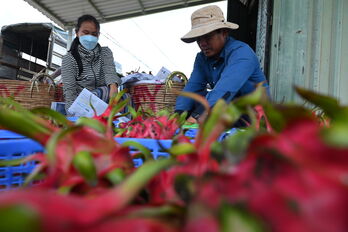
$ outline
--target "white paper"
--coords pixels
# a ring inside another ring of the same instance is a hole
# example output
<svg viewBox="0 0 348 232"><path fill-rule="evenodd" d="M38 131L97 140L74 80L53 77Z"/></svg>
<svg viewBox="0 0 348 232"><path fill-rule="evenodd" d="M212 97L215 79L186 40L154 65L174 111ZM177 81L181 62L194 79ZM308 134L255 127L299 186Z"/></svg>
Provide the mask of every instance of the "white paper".
<svg viewBox="0 0 348 232"><path fill-rule="evenodd" d="M156 76L156 79L160 79L165 80L171 73L172 72L167 69L168 68L162 67L158 72Z"/></svg>
<svg viewBox="0 0 348 232"><path fill-rule="evenodd" d="M120 116L122 117L119 117L115 120L119 123L122 123L130 121L130 119L125 116ZM118 115L120 115L120 113L115 114Z"/></svg>
<svg viewBox="0 0 348 232"><path fill-rule="evenodd" d="M51 109L52 109L64 115L66 115L65 106L65 102L51 102Z"/></svg>
<svg viewBox="0 0 348 232"><path fill-rule="evenodd" d="M91 92L85 88L84 88L73 103L68 110L70 114L80 117L92 117L94 116L94 112L90 104L95 108L97 115L101 115L107 108L109 104L106 103Z"/></svg>
<svg viewBox="0 0 348 232"><path fill-rule="evenodd" d="M161 79L163 80L141 80L133 83L134 86L141 84L161 84L165 83L165 80Z"/></svg>
<svg viewBox="0 0 348 232"><path fill-rule="evenodd" d="M121 78L123 84L127 87L133 86L141 84L163 84L167 81L166 80L171 73L171 71L164 67L162 67L158 72L156 76L144 73L137 73L131 74ZM183 81L177 76L172 77L172 81L181 82Z"/></svg>
<svg viewBox="0 0 348 232"><path fill-rule="evenodd" d="M136 82L142 80L152 80L156 78L153 75L144 73L133 73L135 74L131 74L121 78L122 82L121 84L130 83Z"/></svg>

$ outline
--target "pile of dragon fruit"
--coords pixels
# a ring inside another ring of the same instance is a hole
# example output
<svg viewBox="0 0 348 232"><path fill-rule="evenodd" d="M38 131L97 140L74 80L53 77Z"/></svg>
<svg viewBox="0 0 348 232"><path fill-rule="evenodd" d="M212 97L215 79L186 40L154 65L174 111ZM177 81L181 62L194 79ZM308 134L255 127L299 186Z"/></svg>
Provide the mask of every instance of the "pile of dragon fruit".
<svg viewBox="0 0 348 232"><path fill-rule="evenodd" d="M22 134L39 142L46 148L44 153L39 153L13 162L19 163L34 160L38 162L36 169L27 177L27 183L38 179L37 184L1 193L0 198L0 229L4 231L104 231L185 231L189 232L242 231L259 232L263 231L288 232L343 232L348 230L348 107L340 105L336 99L299 88L295 90L312 106L277 104L269 101L259 87L256 91L229 104L219 101L200 124L199 130L194 140L186 137L184 131L185 115L165 114L160 115L134 114L132 120L115 128L113 122L116 114L127 104L114 97L104 114L90 118L81 118L74 123L57 113L47 109L26 110L13 100L0 98L0 127ZM115 137L162 139L173 139L172 147L167 150L171 157L166 159L154 160L144 146L136 153L131 153L129 146L116 143ZM248 114L252 121L249 126L228 137L223 142L217 142L217 138L234 124L242 114ZM133 157L143 157L144 163L140 168L134 168Z"/></svg>

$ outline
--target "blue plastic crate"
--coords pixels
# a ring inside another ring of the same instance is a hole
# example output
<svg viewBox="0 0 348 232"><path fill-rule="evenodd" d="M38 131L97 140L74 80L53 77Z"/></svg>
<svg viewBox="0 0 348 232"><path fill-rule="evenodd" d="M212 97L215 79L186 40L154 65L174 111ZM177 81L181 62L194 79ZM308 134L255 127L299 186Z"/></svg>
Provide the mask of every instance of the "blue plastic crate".
<svg viewBox="0 0 348 232"><path fill-rule="evenodd" d="M43 152L44 148L38 143L31 139L26 138L22 138L12 139L0 139L0 160L12 160L26 157L34 153ZM30 161L25 163L13 166L0 167L0 191L12 189L23 185L26 176L32 172L36 165L35 161Z"/></svg>
<svg viewBox="0 0 348 232"><path fill-rule="evenodd" d="M185 136L193 139L194 138L195 138L198 131L198 129L196 128L188 128L190 129L185 129L185 133L184 134ZM177 129L175 133L175 135L179 133L180 131L180 129Z"/></svg>
<svg viewBox="0 0 348 232"><path fill-rule="evenodd" d="M0 140L9 139L15 139L24 138L26 137L20 134L15 133L11 131L5 130L0 130Z"/></svg>
<svg viewBox="0 0 348 232"><path fill-rule="evenodd" d="M76 122L77 121L79 117L75 117L71 116L72 117L66 117L67 119L73 122Z"/></svg>
<svg viewBox="0 0 348 232"><path fill-rule="evenodd" d="M159 140L151 139L131 138L115 138L116 141L121 144L127 141L132 141L137 142L141 144L150 150L153 155L154 159L165 158L169 157L169 154L164 150L170 148L172 143L172 140ZM143 160L140 158L135 158L133 160L135 167L139 167L143 164ZM130 147L131 151L131 153L133 153L137 152L136 148Z"/></svg>
<svg viewBox="0 0 348 232"><path fill-rule="evenodd" d="M190 130L189 128L186 132L185 130L185 136L189 137L190 138L195 138L198 132L198 129L192 128Z"/></svg>
<svg viewBox="0 0 348 232"><path fill-rule="evenodd" d="M222 133L218 139L219 143L220 142L224 140L228 137L236 133L242 129L232 128L231 129Z"/></svg>
<svg viewBox="0 0 348 232"><path fill-rule="evenodd" d="M237 132L239 130L236 128L233 128L229 129L229 130L222 133L217 140L218 141L220 142L227 138L229 136ZM198 132L198 129L192 128L189 129L185 131L185 136L186 136L193 139L195 138Z"/></svg>

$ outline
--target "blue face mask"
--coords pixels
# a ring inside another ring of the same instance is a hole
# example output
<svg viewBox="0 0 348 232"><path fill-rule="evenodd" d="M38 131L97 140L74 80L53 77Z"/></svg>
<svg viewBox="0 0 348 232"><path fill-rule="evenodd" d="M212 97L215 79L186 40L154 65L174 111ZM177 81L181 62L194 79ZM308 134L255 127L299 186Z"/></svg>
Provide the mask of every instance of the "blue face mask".
<svg viewBox="0 0 348 232"><path fill-rule="evenodd" d="M83 47L87 49L87 50L91 50L95 48L98 42L98 37L90 35L84 35L79 37L79 40Z"/></svg>

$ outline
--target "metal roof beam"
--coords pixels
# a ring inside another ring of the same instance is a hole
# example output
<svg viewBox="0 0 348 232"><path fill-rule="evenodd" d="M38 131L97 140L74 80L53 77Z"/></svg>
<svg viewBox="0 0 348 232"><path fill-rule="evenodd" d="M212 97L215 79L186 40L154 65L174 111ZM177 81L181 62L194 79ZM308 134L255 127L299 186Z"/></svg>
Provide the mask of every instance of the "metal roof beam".
<svg viewBox="0 0 348 232"><path fill-rule="evenodd" d="M67 23L62 19L52 11L41 3L40 1L36 0L23 0L25 1L30 5L38 10L42 13L47 17L56 23L63 28L65 27L65 23Z"/></svg>
<svg viewBox="0 0 348 232"><path fill-rule="evenodd" d="M150 8L146 8L146 0L137 0L140 6L138 10L127 11L116 14L107 15L102 13L100 9L95 5L95 0L85 0L85 2L88 2L89 8L94 10L98 13L102 23L129 18L167 11L172 10L193 6L209 3L219 2L223 0L181 0L180 3L162 3ZM38 10L50 19L60 26L66 30L74 26L75 22L67 21L66 17L67 18L72 16L59 11L55 11L51 9L42 2L46 2L42 0L24 0L30 5ZM107 1L114 7L116 0L112 1ZM65 1L58 1L63 5Z"/></svg>
<svg viewBox="0 0 348 232"><path fill-rule="evenodd" d="M145 10L143 2L140 0L138 0L138 2L140 6L143 13L144 14L145 14Z"/></svg>
<svg viewBox="0 0 348 232"><path fill-rule="evenodd" d="M91 6L95 9L103 21L105 20L105 18L102 13L94 3L92 0L87 0Z"/></svg>
<svg viewBox="0 0 348 232"><path fill-rule="evenodd" d="M129 12L122 14L112 15L108 17L104 18L106 19L106 22L108 22L130 18L139 16L144 15L156 13L178 9L179 9L192 6L200 5L208 3L219 2L223 0L203 0L201 1L185 1L187 2L186 5L182 4L183 5L173 5L148 9L144 9L143 11L137 11Z"/></svg>

